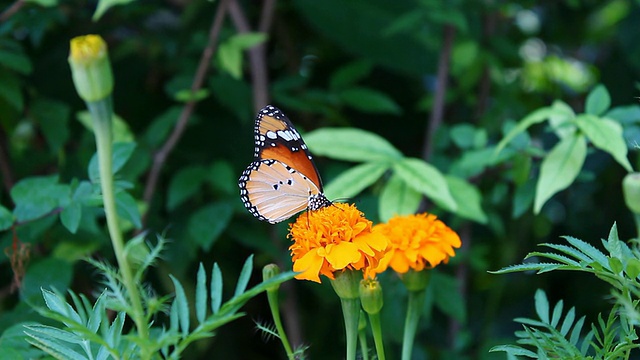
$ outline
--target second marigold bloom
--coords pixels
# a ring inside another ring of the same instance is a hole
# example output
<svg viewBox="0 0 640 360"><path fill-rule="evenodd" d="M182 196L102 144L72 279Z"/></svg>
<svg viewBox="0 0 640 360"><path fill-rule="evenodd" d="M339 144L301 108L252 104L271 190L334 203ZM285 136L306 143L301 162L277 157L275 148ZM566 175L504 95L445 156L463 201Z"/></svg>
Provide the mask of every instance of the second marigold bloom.
<svg viewBox="0 0 640 360"><path fill-rule="evenodd" d="M442 262L448 262L449 258L455 255L454 248L461 247L461 240L457 233L448 227L433 214L419 214L404 216L396 216L392 218L385 224L379 224L374 227L374 232L380 232L390 240L390 249L375 271L382 272L389 266L398 273L405 273L410 269L417 271L434 267Z"/></svg>
<svg viewBox="0 0 640 360"><path fill-rule="evenodd" d="M388 241L382 233L372 231L372 222L366 219L360 211L353 205L335 203L330 206L314 211L303 213L290 227L289 237L295 242L290 246L294 271L302 272L295 278L320 282L319 275L324 275L334 280L334 272L347 269L356 270L363 270L365 276L372 274L382 258L388 245Z"/></svg>

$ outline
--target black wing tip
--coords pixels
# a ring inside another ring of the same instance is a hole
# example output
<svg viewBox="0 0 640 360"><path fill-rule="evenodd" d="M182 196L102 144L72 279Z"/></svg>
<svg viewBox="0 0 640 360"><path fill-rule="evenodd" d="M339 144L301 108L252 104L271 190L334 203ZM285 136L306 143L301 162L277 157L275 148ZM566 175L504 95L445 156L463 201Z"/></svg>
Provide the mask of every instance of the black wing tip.
<svg viewBox="0 0 640 360"><path fill-rule="evenodd" d="M282 111L278 108L274 106L269 104L262 108L258 113L258 118L260 118L264 116L268 116L273 117L277 119L281 119L286 117Z"/></svg>

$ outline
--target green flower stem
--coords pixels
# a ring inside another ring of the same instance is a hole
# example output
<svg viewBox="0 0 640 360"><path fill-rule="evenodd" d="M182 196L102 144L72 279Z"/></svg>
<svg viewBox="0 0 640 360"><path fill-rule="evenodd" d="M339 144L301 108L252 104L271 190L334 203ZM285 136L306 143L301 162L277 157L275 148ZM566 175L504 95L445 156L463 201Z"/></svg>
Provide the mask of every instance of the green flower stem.
<svg viewBox="0 0 640 360"><path fill-rule="evenodd" d="M426 291L424 290L409 291L408 300L408 307L405 322L403 340L402 355L401 360L410 360L412 353L414 341L419 320L426 296Z"/></svg>
<svg viewBox="0 0 640 360"><path fill-rule="evenodd" d="M360 330L358 333L359 342L360 344L360 348L362 356L362 360L367 360L369 359L368 348L365 330ZM359 315L362 316L362 315L363 314Z"/></svg>
<svg viewBox="0 0 640 360"><path fill-rule="evenodd" d="M360 313L360 299L356 297L357 298L341 298L341 302L345 326L347 345L346 360L356 360L356 354L358 335L358 324Z"/></svg>
<svg viewBox="0 0 640 360"><path fill-rule="evenodd" d="M295 357L290 344L287 337L281 320L280 313L278 305L278 292L276 288L274 291L267 290L268 301L278 335L282 343L287 354L288 359L293 360L295 359Z"/></svg>
<svg viewBox="0 0 640 360"><path fill-rule="evenodd" d="M112 167L112 112L111 97L109 96L104 99L86 103L92 116L98 156L101 188L102 192L104 210L112 244L119 268L122 275L122 280L129 294L133 312L132 317L141 338L148 338L148 329L140 296L137 285L134 280L131 268L124 251L124 243L118 221L114 189Z"/></svg>
<svg viewBox="0 0 640 360"><path fill-rule="evenodd" d="M380 318L380 313L373 314L369 314L369 322L370 322L377 354L379 360L385 360L384 345L383 346L382 332Z"/></svg>

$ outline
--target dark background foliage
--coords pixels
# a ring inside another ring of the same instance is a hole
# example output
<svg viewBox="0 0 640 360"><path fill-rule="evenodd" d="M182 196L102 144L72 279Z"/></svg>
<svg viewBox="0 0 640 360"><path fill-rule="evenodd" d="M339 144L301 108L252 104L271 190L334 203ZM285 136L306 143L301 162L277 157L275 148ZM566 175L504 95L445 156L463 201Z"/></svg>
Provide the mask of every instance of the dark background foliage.
<svg viewBox="0 0 640 360"><path fill-rule="evenodd" d="M67 59L71 37L95 32L107 40L115 77L114 108L126 125L118 132L124 140L136 139L137 149L119 176L131 184L149 234L164 233L171 241L163 260L149 276L150 285L160 294L173 292L167 273L188 284L201 260L208 268L217 260L231 285L248 254L255 254L256 270L273 261L289 269L285 225L261 224L242 208L236 184L238 176L251 160L253 117L267 101L283 109L303 133L328 126L362 128L382 136L408 156L423 157L443 172L465 177L480 189L487 224L477 224L448 213L425 201L425 210L437 213L462 236L465 246L450 263L435 273L417 342L416 359L503 358L502 354L487 354L490 346L511 341L515 328L512 317L531 315L534 289L546 288L552 302L563 299L592 321L607 306L607 288L584 275L554 273L538 276L528 274L492 275L486 272L518 262L540 242L556 242L560 235L571 235L597 245L615 221L623 239L635 236L631 216L624 206L620 184L625 172L609 155L591 150L577 182L555 196L535 215L530 205L540 158L516 155L500 163L481 163L481 148L497 143L509 127L530 112L559 98L582 113L586 94L599 82L611 93L612 106L632 106L636 101L640 71L640 8L637 1L411 1L248 1L230 0L220 31L214 36L217 46L184 132L163 163L157 185L145 200L154 154L162 148L189 101L189 92L220 1L131 2L110 8L98 21L92 21L95 1L2 1L0 32L0 205L12 210L11 188L28 177L58 174L62 184L87 177L87 165L95 149L91 132L77 119L84 106L73 89ZM85 213L74 235L57 222L59 210L14 226L0 234L0 245L8 255L0 258L0 329L5 339L18 322L41 320L26 304L40 301L40 286L95 294L99 281L82 256L109 259L112 255L100 213ZM344 350L340 304L328 285L294 281L283 286L283 311L294 343L308 345L311 359L340 358ZM258 297L245 308L247 316L223 328L214 339L192 346L191 358L257 359L284 358L276 340L266 341L254 328L253 321L270 322L265 297ZM398 358L405 292L390 275L382 276L386 304L383 315L390 359ZM558 140L543 126L537 126L519 142L525 147L547 149ZM374 185L353 200L371 220L378 220L376 201L380 188ZM316 157L316 161L326 184L353 164ZM630 109L624 132L630 147L639 137L640 111ZM267 28L268 38L252 53L242 50L260 40L238 34ZM20 245L29 244L24 256L15 255ZM449 85L439 81L438 71L444 71ZM631 152L630 161L637 167L638 157ZM14 274L22 281L18 291Z"/></svg>

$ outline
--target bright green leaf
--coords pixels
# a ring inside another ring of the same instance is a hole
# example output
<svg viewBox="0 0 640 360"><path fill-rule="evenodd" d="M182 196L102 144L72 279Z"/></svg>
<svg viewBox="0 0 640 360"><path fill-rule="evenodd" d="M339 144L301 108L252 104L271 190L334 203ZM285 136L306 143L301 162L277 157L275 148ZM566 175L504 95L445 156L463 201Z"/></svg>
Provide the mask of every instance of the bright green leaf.
<svg viewBox="0 0 640 360"><path fill-rule="evenodd" d="M210 96L209 90L205 89L200 89L194 93L189 89L184 89L175 93L174 98L176 101L185 103L190 102L197 102L205 99Z"/></svg>
<svg viewBox="0 0 640 360"><path fill-rule="evenodd" d="M623 130L621 125L615 121L606 118L602 119L592 115L585 114L576 117L576 123L580 129L595 146L600 149L607 152L614 157L614 159L628 171L632 172L632 167L627 157L628 149L623 134Z"/></svg>
<svg viewBox="0 0 640 360"><path fill-rule="evenodd" d="M246 33L240 33L232 36L228 41L235 46L242 50L245 50L253 47L266 41L268 37L266 33L252 32Z"/></svg>
<svg viewBox="0 0 640 360"><path fill-rule="evenodd" d="M383 162L378 162L374 163L366 163L357 165L344 172L334 179L325 189L325 195L331 199L346 199L351 198L359 193L363 190L377 181L389 167L389 165Z"/></svg>
<svg viewBox="0 0 640 360"><path fill-rule="evenodd" d="M381 221L385 222L395 215L407 215L415 213L418 207L422 198L421 193L417 191L400 178L397 174L393 174L382 189L379 200L379 216Z"/></svg>
<svg viewBox="0 0 640 360"><path fill-rule="evenodd" d="M184 289L182 285L173 275L169 275L174 285L175 289L175 298L172 304L172 307L175 307L182 335L185 336L189 333L190 319L188 301Z"/></svg>
<svg viewBox="0 0 640 360"><path fill-rule="evenodd" d="M586 114L597 115L601 115L610 107L611 103L611 99L608 91L604 85L600 84L595 87L588 95L586 99L585 110Z"/></svg>
<svg viewBox="0 0 640 360"><path fill-rule="evenodd" d="M217 57L220 68L236 79L242 79L242 49L228 42L225 42L219 46L217 53Z"/></svg>
<svg viewBox="0 0 640 360"><path fill-rule="evenodd" d="M575 136L563 139L552 149L542 162L538 182L536 188L536 195L534 205L534 213L539 213L545 202L555 194L569 186L575 179L579 173L586 157L587 148L585 136L580 135Z"/></svg>
<svg viewBox="0 0 640 360"><path fill-rule="evenodd" d="M354 87L341 91L338 95L341 100L348 106L366 113L387 114L393 114L398 115L402 113L400 106L386 94L370 88L358 87Z"/></svg>
<svg viewBox="0 0 640 360"><path fill-rule="evenodd" d="M482 196L479 190L475 186L464 180L453 176L446 176L445 179L446 179L449 190L457 204L456 214L464 218L472 220L486 225L488 219L481 206Z"/></svg>
<svg viewBox="0 0 640 360"><path fill-rule="evenodd" d="M107 10L114 6L118 5L127 4L134 1L135 0L99 0L98 4L94 13L92 19L94 22L98 21Z"/></svg>
<svg viewBox="0 0 640 360"><path fill-rule="evenodd" d="M198 269L196 285L196 299L195 303L196 317L199 323L203 323L205 319L207 307L207 291L206 280L207 280L204 266L201 262Z"/></svg>
<svg viewBox="0 0 640 360"><path fill-rule="evenodd" d="M495 150L495 154L497 154L518 135L523 132L531 126L540 123L544 121L557 112L557 110L555 110L550 107L544 107L546 108L541 108L531 113L521 120L516 126L511 129L499 143Z"/></svg>
<svg viewBox="0 0 640 360"><path fill-rule="evenodd" d="M561 139L572 135L576 130L576 124L572 121L575 117L575 114L569 105L562 101L556 99L551 107L553 111L549 118L549 123L553 129L556 135Z"/></svg>
<svg viewBox="0 0 640 360"><path fill-rule="evenodd" d="M632 258L628 260L627 265L625 271L628 276L633 279L636 279L639 275L640 277L640 260L639 260L635 258Z"/></svg>
<svg viewBox="0 0 640 360"><path fill-rule="evenodd" d="M414 158L405 158L393 164L394 172L410 186L426 196L431 200L435 202L440 206L450 211L456 211L458 207L449 190L446 180L440 171L431 165L420 159Z"/></svg>
<svg viewBox="0 0 640 360"><path fill-rule="evenodd" d="M464 149L472 148L474 145L476 129L473 125L464 123L465 124L458 124L452 127L450 131L450 135L452 140L459 148Z"/></svg>
<svg viewBox="0 0 640 360"><path fill-rule="evenodd" d="M68 186L58 184L58 175L43 177L33 177L22 180L15 185L11 190L11 196L15 204L14 215L17 221L26 221L35 219L45 215L59 206L61 199L70 197Z"/></svg>
<svg viewBox="0 0 640 360"><path fill-rule="evenodd" d="M82 208L80 204L76 202L72 202L61 212L60 217L62 223L71 233L75 234L77 230L81 220Z"/></svg>
<svg viewBox="0 0 640 360"><path fill-rule="evenodd" d="M187 227L190 240L191 241L201 246L205 251L209 251L211 247L227 226L232 216L232 210L229 203L218 202L199 209L193 213L189 219Z"/></svg>
<svg viewBox="0 0 640 360"><path fill-rule="evenodd" d="M363 130L352 128L323 128L309 133L305 135L305 141L312 153L340 160L359 162L370 162L392 160L401 158L402 154L384 138L374 133Z"/></svg>

